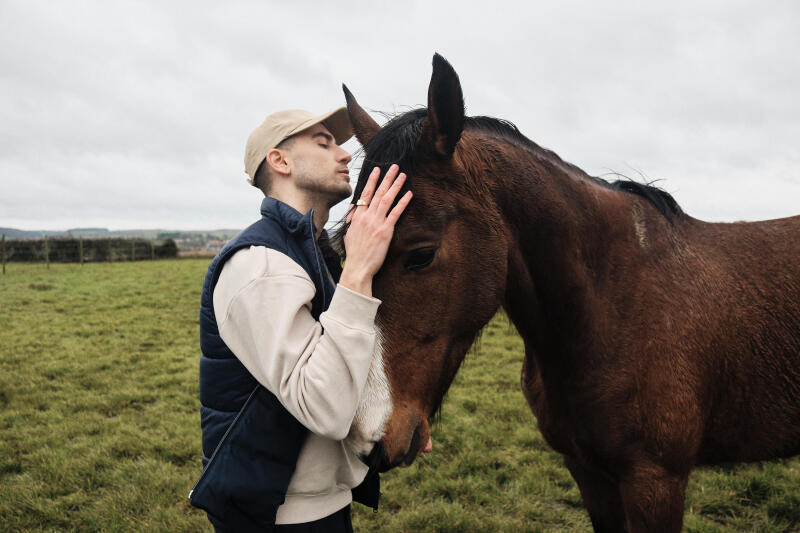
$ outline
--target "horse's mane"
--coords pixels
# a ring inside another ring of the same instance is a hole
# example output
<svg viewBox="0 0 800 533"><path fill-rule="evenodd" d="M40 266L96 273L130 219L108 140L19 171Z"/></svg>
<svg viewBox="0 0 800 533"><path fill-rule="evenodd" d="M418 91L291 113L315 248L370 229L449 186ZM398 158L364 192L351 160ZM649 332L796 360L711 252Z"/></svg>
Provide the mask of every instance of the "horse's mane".
<svg viewBox="0 0 800 533"><path fill-rule="evenodd" d="M538 145L523 135L515 125L509 121L487 116L475 116L464 118L464 130L469 132L501 139L530 151L535 157L545 160L571 174L583 177L609 189L639 196L647 200L665 217L670 221L684 213L676 200L667 192L649 183L641 183L628 178L610 182L598 177L590 176L578 167L564 161L555 153ZM413 173L415 148L420 136L423 124L427 115L427 108L419 108L394 116L384 126L370 141L365 152L370 155L364 159L363 168L384 167L396 162L409 174ZM366 182L367 173L362 173L356 186L354 198L358 198Z"/></svg>

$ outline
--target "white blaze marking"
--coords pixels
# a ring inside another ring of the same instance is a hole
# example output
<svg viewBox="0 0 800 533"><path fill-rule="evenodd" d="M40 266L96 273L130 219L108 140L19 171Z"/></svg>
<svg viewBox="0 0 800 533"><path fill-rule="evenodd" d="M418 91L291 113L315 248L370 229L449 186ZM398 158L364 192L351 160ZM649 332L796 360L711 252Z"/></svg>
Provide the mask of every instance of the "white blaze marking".
<svg viewBox="0 0 800 533"><path fill-rule="evenodd" d="M392 410L390 390L390 386L384 369L382 333L376 323L376 340L374 353L366 383L360 399L350 431L346 439L347 445L357 453L367 455L383 434L384 426Z"/></svg>

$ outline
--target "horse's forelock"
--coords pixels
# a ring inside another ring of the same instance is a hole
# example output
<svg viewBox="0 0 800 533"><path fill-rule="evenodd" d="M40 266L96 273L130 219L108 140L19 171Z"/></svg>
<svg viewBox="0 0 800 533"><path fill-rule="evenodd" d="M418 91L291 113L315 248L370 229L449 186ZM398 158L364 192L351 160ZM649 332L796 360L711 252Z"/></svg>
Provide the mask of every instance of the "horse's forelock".
<svg viewBox="0 0 800 533"><path fill-rule="evenodd" d="M413 163L413 155L417 146L422 128L427 112L426 108L419 108L392 117L364 148L365 156L356 186L354 198L358 198L365 185L371 171L376 165L382 169L382 176L391 164L397 164L401 166L401 170L409 172Z"/></svg>

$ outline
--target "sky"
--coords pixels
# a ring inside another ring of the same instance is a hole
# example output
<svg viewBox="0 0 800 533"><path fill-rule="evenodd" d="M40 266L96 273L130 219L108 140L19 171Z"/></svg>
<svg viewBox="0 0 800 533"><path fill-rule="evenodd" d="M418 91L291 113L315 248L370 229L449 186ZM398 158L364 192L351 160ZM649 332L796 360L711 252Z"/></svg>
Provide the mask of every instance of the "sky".
<svg viewBox="0 0 800 533"><path fill-rule="evenodd" d="M345 82L363 107L384 123L381 112L396 113L425 104L434 51L448 59L460 76L468 114L497 116L514 122L525 135L593 175L614 179L610 172L653 181L674 196L687 214L709 221L759 220L800 214L800 3L793 1L656 2L592 1L524 2L374 2L343 0L336 2L225 2L23 1L0 1L0 227L59 230L79 227L191 229L242 228L257 219L261 193L246 183L242 157L247 134L270 113L285 108L304 108L319 114L345 104L340 85ZM332 221L345 211L342 203L332 210ZM360 160L356 157L350 174L355 181ZM352 139L344 146L355 153L360 146Z"/></svg>

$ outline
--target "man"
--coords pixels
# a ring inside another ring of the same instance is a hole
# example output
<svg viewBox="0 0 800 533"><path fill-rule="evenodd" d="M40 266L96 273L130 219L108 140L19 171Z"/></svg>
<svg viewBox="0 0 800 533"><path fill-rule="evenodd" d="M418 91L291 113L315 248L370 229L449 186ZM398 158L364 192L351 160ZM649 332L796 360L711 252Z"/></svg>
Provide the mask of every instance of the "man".
<svg viewBox="0 0 800 533"><path fill-rule="evenodd" d="M376 191L379 171L375 168L353 212L344 242L348 258L342 270L323 230L331 207L351 195L348 167L351 155L339 146L353 134L345 107L319 117L297 109L271 114L247 139L244 168L252 184L264 192L260 219L231 240L210 265L203 288L201 311L201 343L200 390L205 470L189 495L193 504L206 510L217 531L350 531L350 502L354 499L377 508L378 480L344 443L367 378L375 343L374 319L380 301L371 296L372 278L384 261L395 224L411 198L410 190L389 210L406 178L393 165Z"/></svg>

